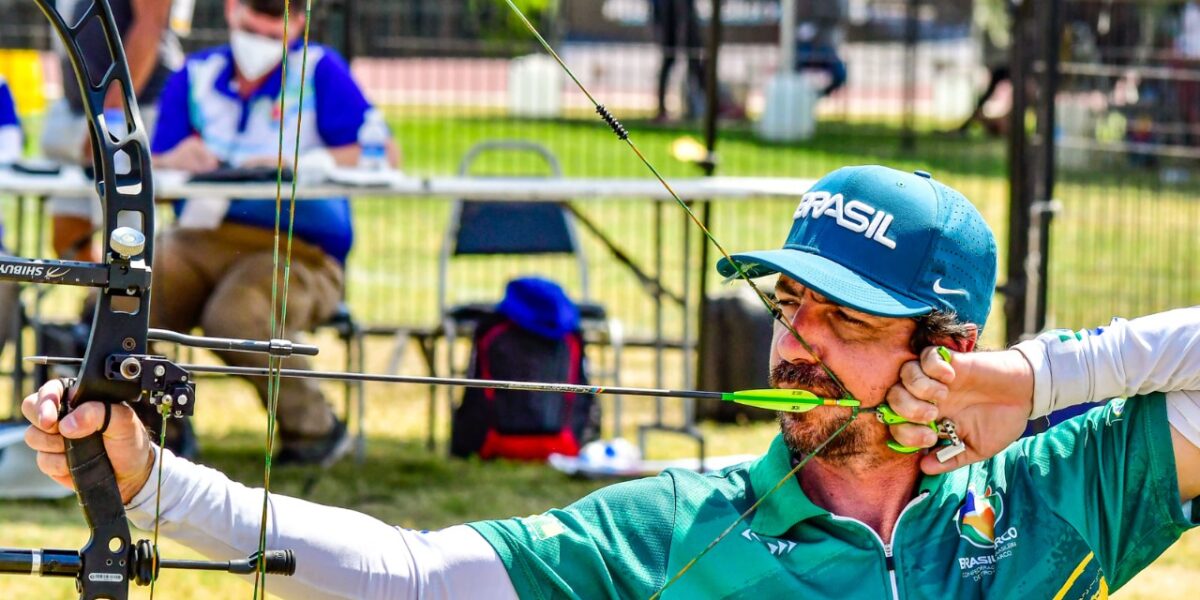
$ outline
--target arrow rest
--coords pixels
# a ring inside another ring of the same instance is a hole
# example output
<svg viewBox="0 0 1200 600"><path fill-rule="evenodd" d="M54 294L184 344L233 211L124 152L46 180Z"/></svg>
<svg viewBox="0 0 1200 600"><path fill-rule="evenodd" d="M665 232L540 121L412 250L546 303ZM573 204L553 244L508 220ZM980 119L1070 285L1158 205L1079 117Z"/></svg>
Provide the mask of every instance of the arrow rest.
<svg viewBox="0 0 1200 600"><path fill-rule="evenodd" d="M120 379L138 382L141 389L140 399L145 398L154 406L165 405L171 406L170 417L178 418L193 416L195 407L195 386L188 372L163 356L115 354L107 358L105 375L111 379Z"/></svg>

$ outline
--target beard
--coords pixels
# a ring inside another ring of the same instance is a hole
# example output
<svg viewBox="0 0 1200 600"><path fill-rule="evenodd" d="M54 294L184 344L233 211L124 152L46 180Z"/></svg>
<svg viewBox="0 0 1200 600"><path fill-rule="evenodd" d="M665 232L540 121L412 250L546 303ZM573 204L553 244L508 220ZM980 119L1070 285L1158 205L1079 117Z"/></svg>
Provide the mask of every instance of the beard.
<svg viewBox="0 0 1200 600"><path fill-rule="evenodd" d="M872 443L873 439L870 421L856 419L843 431L831 440L831 436L850 419L851 408L818 407L808 412L802 413L781 412L777 415L784 441L793 455L802 457L814 453L822 443L830 440L820 451L820 458L834 462L843 462L853 458L863 456ZM804 389L822 397L839 398L844 395L839 387L818 364L799 364L781 361L770 370L769 383L773 388Z"/></svg>

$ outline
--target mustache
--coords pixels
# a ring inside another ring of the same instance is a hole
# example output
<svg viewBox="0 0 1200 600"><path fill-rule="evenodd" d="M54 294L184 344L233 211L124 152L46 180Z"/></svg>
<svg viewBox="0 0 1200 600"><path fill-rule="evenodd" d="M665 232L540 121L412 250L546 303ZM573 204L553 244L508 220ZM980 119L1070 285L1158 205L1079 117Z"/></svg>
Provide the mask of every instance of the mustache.
<svg viewBox="0 0 1200 600"><path fill-rule="evenodd" d="M768 380L770 386L774 388L787 387L806 389L820 395L827 397L838 397L842 395L840 388L819 365L811 363L793 363L785 361L781 361L771 368Z"/></svg>

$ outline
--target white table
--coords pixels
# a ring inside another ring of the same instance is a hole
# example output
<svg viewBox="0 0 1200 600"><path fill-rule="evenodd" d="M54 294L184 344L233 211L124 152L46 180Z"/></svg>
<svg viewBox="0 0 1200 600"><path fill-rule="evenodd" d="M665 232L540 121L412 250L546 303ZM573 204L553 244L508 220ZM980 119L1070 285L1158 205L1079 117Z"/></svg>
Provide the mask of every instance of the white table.
<svg viewBox="0 0 1200 600"><path fill-rule="evenodd" d="M307 181L304 172L297 188L297 199L376 196L441 197L471 200L539 201L619 199L673 200L661 183L652 178L625 178L412 176L397 172L365 172L354 169L342 169L314 176L315 181ZM667 179L683 200L696 200L800 197L814 182L809 179L787 178L712 177ZM275 198L277 185L273 182L249 183L192 183L187 173L157 170L154 183L156 195L163 198ZM79 168L65 168L59 175L32 175L0 167L0 194L41 197L52 196L88 196L95 193L94 185ZM283 197L290 196L291 184L284 182Z"/></svg>
<svg viewBox="0 0 1200 600"><path fill-rule="evenodd" d="M435 197L459 200L525 201L594 201L635 199L673 203L674 199L659 181L650 177L630 178L412 176L397 172L366 172L355 169L339 169L319 174L302 172L297 187L297 200L306 200L336 197L362 198L371 197L419 198ZM800 198L813 184L815 180L794 178L693 177L666 179L683 201L721 200L726 201L772 198ZM0 194L43 199L50 197L92 197L95 193L95 185L80 168L66 167L57 175L33 175L0 167ZM159 170L154 173L155 194L160 198L224 199L243 198L276 198L276 182L236 183L193 183L186 172ZM690 348L692 336L689 269L684 269L682 275L683 349ZM662 295L655 298L656 334L658 340L663 340ZM663 260L662 235L658 235L656 243L657 276L661 281ZM18 218L18 254L23 250L22 218ZM285 182L281 191L283 198L290 198L292 183ZM691 381L690 361L684 361L684 380ZM680 250L686 254L691 245L686 238ZM612 243L600 235L602 241L612 249ZM41 248L40 227L36 247ZM670 210L659 204L658 211ZM688 226L685 236L693 230Z"/></svg>

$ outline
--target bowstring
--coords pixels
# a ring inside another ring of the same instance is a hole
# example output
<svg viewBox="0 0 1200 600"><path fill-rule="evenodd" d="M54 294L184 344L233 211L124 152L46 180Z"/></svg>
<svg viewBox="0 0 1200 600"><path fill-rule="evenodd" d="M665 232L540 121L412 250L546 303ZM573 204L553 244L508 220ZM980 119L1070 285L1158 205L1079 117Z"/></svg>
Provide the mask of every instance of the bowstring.
<svg viewBox="0 0 1200 600"><path fill-rule="evenodd" d="M734 259L657 169L645 156L634 142L628 132L604 105L597 100L519 7L511 0L504 0L513 13L542 47L559 65L595 108L597 112L618 138L625 142L642 163L666 190L671 197L684 211L693 223L700 229L707 240L736 271L736 275L750 287L763 305L772 315L816 362L824 372L838 387L843 397L851 400L855 399L844 383L823 360L783 314L776 301L762 291L740 262ZM666 588L675 582L791 478L816 454L839 435L857 418L859 411L855 408L851 418L815 449L772 488L760 498L720 535L663 586L652 598L658 598Z"/></svg>
<svg viewBox="0 0 1200 600"><path fill-rule="evenodd" d="M289 32L291 0L285 0L283 15L283 54L279 103L280 125L277 158L276 189L276 205L274 231L270 328L272 339L285 339L287 300L289 294L296 201L298 187L300 139L311 20L311 0L306 0L300 80L297 104L297 120L292 160L293 169L288 208L288 222L283 266L280 268L281 224L283 212L282 191L286 97L290 45ZM269 523L269 492L273 450L283 362L282 357L268 355L267 406L267 426L264 462L264 488L258 544L259 559L254 579L254 597L266 599L266 564L265 559L267 530ZM282 279L282 293L279 288Z"/></svg>

